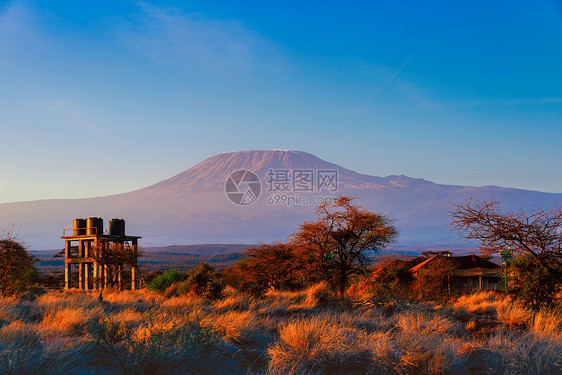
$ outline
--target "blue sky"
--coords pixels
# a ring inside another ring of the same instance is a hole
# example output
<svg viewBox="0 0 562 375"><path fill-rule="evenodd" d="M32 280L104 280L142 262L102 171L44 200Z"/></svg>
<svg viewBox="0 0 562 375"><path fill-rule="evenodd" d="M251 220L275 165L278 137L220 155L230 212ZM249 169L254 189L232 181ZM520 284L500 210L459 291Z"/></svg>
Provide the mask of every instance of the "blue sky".
<svg viewBox="0 0 562 375"><path fill-rule="evenodd" d="M0 150L2 179L0 202L96 196L135 190L172 176L219 152L257 149L293 149L305 151L359 172L380 176L403 174L446 184L505 186L562 193L562 6L555 1L377 2L251 2L193 1L189 3L125 1L121 2L25 1L0 1ZM196 105L178 86L179 83L201 106ZM342 131L325 143L340 127Z"/></svg>

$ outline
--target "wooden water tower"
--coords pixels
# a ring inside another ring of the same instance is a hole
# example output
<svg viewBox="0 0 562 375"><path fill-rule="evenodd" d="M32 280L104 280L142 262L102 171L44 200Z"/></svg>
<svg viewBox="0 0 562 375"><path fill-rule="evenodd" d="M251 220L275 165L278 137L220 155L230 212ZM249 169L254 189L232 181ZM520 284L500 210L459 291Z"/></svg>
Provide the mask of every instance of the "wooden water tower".
<svg viewBox="0 0 562 375"><path fill-rule="evenodd" d="M73 265L78 268L78 290L98 290L115 287L122 291L124 287L123 272L130 268L131 281L130 286L133 291L138 285L137 275L138 241L142 237L125 235L125 221L121 219L110 219L108 231L104 233L103 219L98 217L91 217L87 219L74 219L73 229L64 229L62 238L65 242L65 290L72 289L72 282L71 278Z"/></svg>

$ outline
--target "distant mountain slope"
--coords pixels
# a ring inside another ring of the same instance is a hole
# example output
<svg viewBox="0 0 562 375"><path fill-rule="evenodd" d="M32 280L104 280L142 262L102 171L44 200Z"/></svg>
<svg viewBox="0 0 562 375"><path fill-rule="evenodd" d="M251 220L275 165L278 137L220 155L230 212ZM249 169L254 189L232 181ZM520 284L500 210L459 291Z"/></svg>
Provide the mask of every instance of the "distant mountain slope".
<svg viewBox="0 0 562 375"><path fill-rule="evenodd" d="M63 228L70 228L74 217L100 216L106 219L117 217L127 219L127 233L143 236L142 244L146 246L160 246L177 244L226 243L257 243L284 239L304 220L313 218L316 205L285 206L268 204L269 193L268 174L270 170L288 170L337 171L337 192L331 192L324 188L320 191L290 191L283 194L305 198L343 195L357 196L356 203L394 218L401 233L399 240L402 244L428 243L459 245L458 235L448 229L449 219L446 213L451 207L451 203L461 203L473 195L483 199L494 198L502 202L507 209L529 208L533 205L546 208L554 206L555 202L562 202L562 195L493 186L476 187L441 185L424 180L400 176L379 177L360 174L323 160L304 152L280 150L225 153L216 155L177 175L146 188L122 194L86 199L60 199L0 204L0 227L14 225L21 227L20 234L33 249L57 248L62 246L61 236ZM242 206L233 204L225 193L225 182L232 172L245 169L253 171L261 181L261 194L253 205ZM314 187L318 187L317 174Z"/></svg>

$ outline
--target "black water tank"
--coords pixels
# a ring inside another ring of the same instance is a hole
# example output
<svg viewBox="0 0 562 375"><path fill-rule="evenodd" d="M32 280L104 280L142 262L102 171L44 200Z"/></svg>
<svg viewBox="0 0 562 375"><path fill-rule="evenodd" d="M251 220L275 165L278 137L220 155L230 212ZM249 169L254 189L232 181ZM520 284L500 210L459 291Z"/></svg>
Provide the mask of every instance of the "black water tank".
<svg viewBox="0 0 562 375"><path fill-rule="evenodd" d="M99 217L91 217L87 219L87 234L90 235L99 235L99 236L103 235L103 219Z"/></svg>
<svg viewBox="0 0 562 375"><path fill-rule="evenodd" d="M114 218L109 221L109 234L113 236L125 236L125 220L121 219Z"/></svg>
<svg viewBox="0 0 562 375"><path fill-rule="evenodd" d="M86 235L86 229L87 223L86 219L79 218L75 218L73 222L73 235L76 236L82 235Z"/></svg>

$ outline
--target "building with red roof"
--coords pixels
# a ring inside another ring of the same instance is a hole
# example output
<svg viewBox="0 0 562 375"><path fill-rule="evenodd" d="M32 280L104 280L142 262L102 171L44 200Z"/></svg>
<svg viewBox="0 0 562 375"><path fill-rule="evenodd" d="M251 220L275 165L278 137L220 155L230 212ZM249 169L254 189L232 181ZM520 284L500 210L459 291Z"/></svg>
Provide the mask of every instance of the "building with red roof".
<svg viewBox="0 0 562 375"><path fill-rule="evenodd" d="M416 278L419 272L426 270L431 273L431 267L444 264L449 266L452 271L452 283L457 289L472 290L502 290L501 284L502 270L501 266L486 259L473 254L465 256L454 256L437 254L411 268L410 271Z"/></svg>

